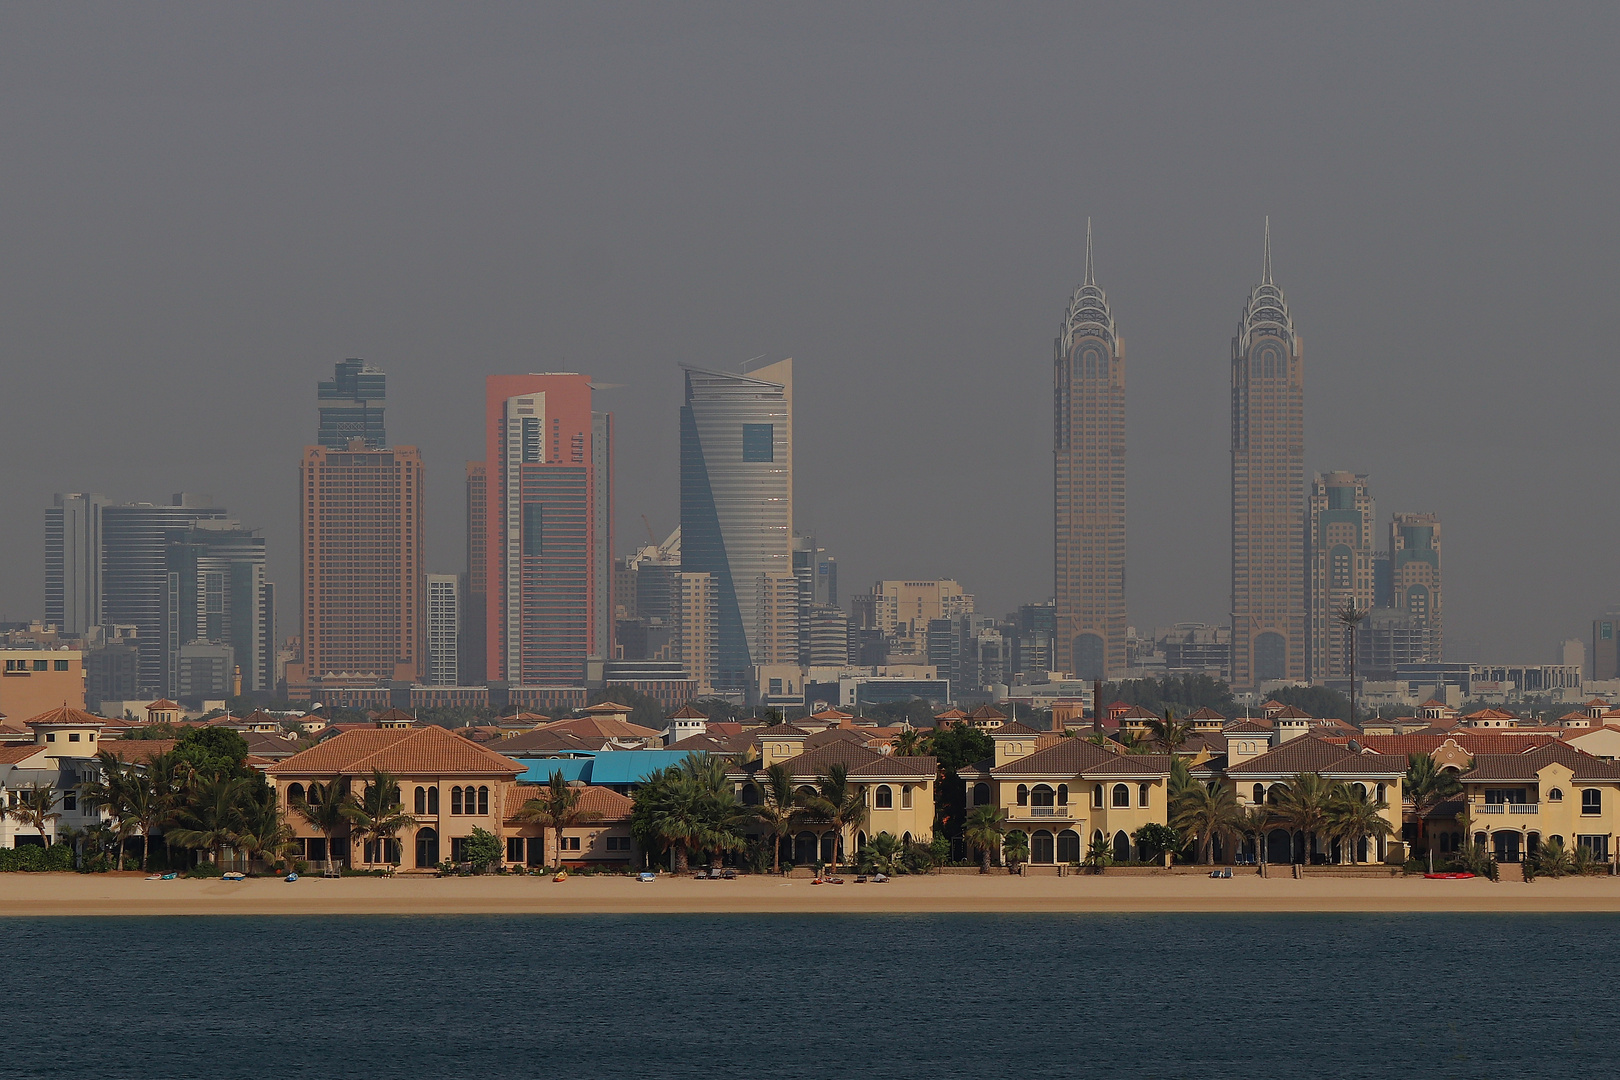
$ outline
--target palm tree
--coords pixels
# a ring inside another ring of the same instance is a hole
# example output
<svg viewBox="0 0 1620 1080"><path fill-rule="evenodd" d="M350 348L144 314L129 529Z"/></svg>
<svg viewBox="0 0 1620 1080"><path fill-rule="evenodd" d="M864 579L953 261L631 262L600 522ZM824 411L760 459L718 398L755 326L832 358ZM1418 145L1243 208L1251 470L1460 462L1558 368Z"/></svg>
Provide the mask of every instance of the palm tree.
<svg viewBox="0 0 1620 1080"><path fill-rule="evenodd" d="M325 870L331 871L333 843L336 833L347 824L350 809L356 805L346 779L339 777L326 784L315 782L310 783L307 797L293 801L293 809L321 833L325 840Z"/></svg>
<svg viewBox="0 0 1620 1080"><path fill-rule="evenodd" d="M846 766L836 763L818 776L816 793L803 799L803 806L815 816L832 824L835 834L832 868L836 872L844 841L844 833L847 828L859 828L867 819L869 811L864 792L849 781Z"/></svg>
<svg viewBox="0 0 1620 1080"><path fill-rule="evenodd" d="M171 831L172 841L184 847L209 849L214 865L221 866L224 846L235 843L243 823L242 804L246 795L247 781L222 774L202 781L196 785L190 803L179 815L180 828Z"/></svg>
<svg viewBox="0 0 1620 1080"><path fill-rule="evenodd" d="M1090 868L1093 874L1102 874L1105 868L1113 862L1113 852L1112 847L1107 838L1097 834L1092 840L1085 854L1083 861L1086 866Z"/></svg>
<svg viewBox="0 0 1620 1080"><path fill-rule="evenodd" d="M387 862L385 843L402 829L412 827L417 823L415 818L403 811L399 777L375 767L360 797L346 810L345 815L361 838L370 837L377 847L378 862Z"/></svg>
<svg viewBox="0 0 1620 1080"><path fill-rule="evenodd" d="M1301 833L1306 837L1307 862L1311 839L1324 833L1333 785L1318 773L1300 773L1287 783L1275 804L1275 817L1293 831Z"/></svg>
<svg viewBox="0 0 1620 1080"><path fill-rule="evenodd" d="M1175 802L1169 823L1180 835L1197 838L1201 860L1208 864L1213 864L1213 845L1217 838L1229 840L1240 833L1236 822L1239 812L1235 794L1229 784L1223 780L1215 780L1207 785L1195 781Z"/></svg>
<svg viewBox="0 0 1620 1080"><path fill-rule="evenodd" d="M699 792L703 826L697 850L711 857L746 848L747 844L742 834L742 826L754 816L738 799L734 786L727 775L731 766L728 758L705 753L689 753L677 768L685 782L696 786Z"/></svg>
<svg viewBox="0 0 1620 1080"><path fill-rule="evenodd" d="M1423 841L1428 855L1430 872L1433 872L1433 851L1426 834L1426 817L1435 807L1458 794L1462 788L1454 770L1440 770L1429 753L1415 753L1408 756L1408 768L1403 781L1404 793L1412 800L1417 821L1419 838Z"/></svg>
<svg viewBox="0 0 1620 1080"><path fill-rule="evenodd" d="M1348 855L1353 863L1355 848L1364 840L1386 837L1394 832L1394 828L1384 815L1389 806L1385 801L1372 802L1363 789L1353 788L1345 784L1338 784L1335 788L1328 807L1327 824L1329 832L1341 842L1341 861Z"/></svg>
<svg viewBox="0 0 1620 1080"><path fill-rule="evenodd" d="M1002 837L1001 828L1007 817L1006 809L988 804L983 804L974 808L965 821L962 834L963 840L981 853L981 873L989 873L993 853L1000 849Z"/></svg>
<svg viewBox="0 0 1620 1080"><path fill-rule="evenodd" d="M1148 721L1148 728L1153 733L1155 741L1167 752L1172 754L1189 740L1193 733L1191 722L1183 720L1176 720L1171 709L1167 708L1163 719L1153 719Z"/></svg>
<svg viewBox="0 0 1620 1080"><path fill-rule="evenodd" d="M804 811L798 800L790 772L783 763L776 763L764 769L763 783L758 785L761 792L761 804L755 808L755 813L773 838L773 872L780 873L780 854L783 841L794 833L804 818Z"/></svg>
<svg viewBox="0 0 1620 1080"><path fill-rule="evenodd" d="M1351 724L1356 724L1356 683L1357 631L1360 624L1369 615L1369 610L1357 608L1353 600L1346 600L1335 613L1336 618L1344 627L1348 646L1350 675L1350 715L1348 719Z"/></svg>
<svg viewBox="0 0 1620 1080"><path fill-rule="evenodd" d="M1029 841L1027 833L1021 830L1015 829L1006 834L1003 843L1003 853L1009 867L1014 867L1027 861L1029 857Z"/></svg>
<svg viewBox="0 0 1620 1080"><path fill-rule="evenodd" d="M1113 741L1123 748L1124 752L1129 755L1142 755L1150 752L1150 747L1133 731L1122 727L1116 734Z"/></svg>
<svg viewBox="0 0 1620 1080"><path fill-rule="evenodd" d="M544 858L545 831L552 830L556 836L557 866L561 867L562 861L561 834L563 829L601 816L598 812L585 810L579 806L581 790L570 786L559 771L554 771L541 796L527 800L516 816L521 820L538 823L542 828L542 862Z"/></svg>
<svg viewBox="0 0 1620 1080"><path fill-rule="evenodd" d="M1273 817L1271 808L1262 803L1241 809L1233 820L1234 825L1244 835L1253 835L1255 839L1257 861L1262 864L1266 863L1265 851L1266 835Z"/></svg>
<svg viewBox="0 0 1620 1080"><path fill-rule="evenodd" d="M189 765L175 750L170 751L149 760L146 765L146 786L151 797L150 820L147 836L159 828L163 829L167 866L170 841L167 831L185 804Z"/></svg>
<svg viewBox="0 0 1620 1080"><path fill-rule="evenodd" d="M34 783L25 788L15 790L16 802L6 810L7 815L22 824L35 829L40 833L44 846L49 847L52 839L45 829L63 816L55 809L57 802L57 796L54 788L48 784Z"/></svg>
<svg viewBox="0 0 1620 1080"><path fill-rule="evenodd" d="M893 746L894 753L899 756L916 756L926 753L927 736L916 729L908 727L898 736L894 739Z"/></svg>
<svg viewBox="0 0 1620 1080"><path fill-rule="evenodd" d="M858 854L857 858L859 866L863 871L892 874L902 851L901 840L884 830L871 838Z"/></svg>
<svg viewBox="0 0 1620 1080"><path fill-rule="evenodd" d="M235 845L248 857L250 867L254 859L263 859L267 865L286 856L295 839L294 829L285 820L279 805L279 796L275 789L266 787L262 797L254 798L251 794L241 805L242 825L234 840Z"/></svg>

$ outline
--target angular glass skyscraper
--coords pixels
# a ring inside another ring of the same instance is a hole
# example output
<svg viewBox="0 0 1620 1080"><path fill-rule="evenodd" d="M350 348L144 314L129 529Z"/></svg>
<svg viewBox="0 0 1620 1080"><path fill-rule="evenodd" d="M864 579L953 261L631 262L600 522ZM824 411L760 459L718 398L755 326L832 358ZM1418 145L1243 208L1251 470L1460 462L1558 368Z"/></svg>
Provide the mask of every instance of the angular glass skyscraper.
<svg viewBox="0 0 1620 1080"><path fill-rule="evenodd" d="M792 362L790 358L742 375L686 368L684 401L680 416L682 572L713 574L719 608L716 686L730 689L747 687L752 667L764 655L769 621L766 602L778 577L793 577L792 424Z"/></svg>
<svg viewBox="0 0 1620 1080"><path fill-rule="evenodd" d="M1261 283L1252 290L1231 348L1232 686L1246 691L1267 680L1307 678L1305 573L1304 376L1301 338L1295 329L1283 293L1272 280L1267 222Z"/></svg>
<svg viewBox="0 0 1620 1080"><path fill-rule="evenodd" d="M384 421L385 373L360 359L348 359L335 364L334 379L318 383L320 423L317 444L332 450L347 450L351 439L364 439L367 449L377 449L387 445Z"/></svg>
<svg viewBox="0 0 1620 1080"><path fill-rule="evenodd" d="M1090 228L1088 220L1084 280L1071 297L1055 347L1055 606L1054 660L1057 668L1088 680L1103 679L1125 667L1127 626L1125 599L1126 515L1125 452L1125 373L1122 341L1117 334L1105 293L1095 284Z"/></svg>

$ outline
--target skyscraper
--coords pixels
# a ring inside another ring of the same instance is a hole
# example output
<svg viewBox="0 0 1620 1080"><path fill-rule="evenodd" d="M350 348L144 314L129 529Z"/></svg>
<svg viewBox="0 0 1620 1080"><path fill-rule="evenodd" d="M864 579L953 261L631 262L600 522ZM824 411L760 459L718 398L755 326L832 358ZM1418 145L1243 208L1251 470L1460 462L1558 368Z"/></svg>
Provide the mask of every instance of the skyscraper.
<svg viewBox="0 0 1620 1080"><path fill-rule="evenodd" d="M1294 326L1282 290L1273 283L1267 220L1261 281L1252 291L1232 342L1231 374L1232 685L1246 691L1269 679L1305 680L1307 674L1304 551L1304 373L1301 338Z"/></svg>
<svg viewBox="0 0 1620 1080"><path fill-rule="evenodd" d="M682 571L713 574L718 608L716 687L732 689L746 688L754 665L776 646L759 639L771 619L762 619L761 604L779 593L771 581L792 577L792 360L787 359L745 374L687 368L680 424Z"/></svg>
<svg viewBox="0 0 1620 1080"><path fill-rule="evenodd" d="M1071 296L1055 346L1055 539L1056 667L1084 679L1102 679L1125 667L1127 623L1125 601L1126 519L1124 349L1104 293L1095 283L1090 223L1088 219L1083 282Z"/></svg>
<svg viewBox="0 0 1620 1080"><path fill-rule="evenodd" d="M1428 630L1433 663L1443 661L1443 629L1441 524L1437 515L1426 513L1398 513L1393 515L1390 532L1391 589L1395 608L1408 614L1416 624Z"/></svg>
<svg viewBox="0 0 1620 1080"><path fill-rule="evenodd" d="M176 698L188 693L182 686L182 657L187 648L196 644L222 646L231 650L227 668L239 673L243 692L272 692L275 686L274 590L266 577L265 538L256 531L240 528L235 521L202 520L192 528L169 532L165 558L166 592L162 621L164 679L161 694ZM233 672L225 671L227 684Z"/></svg>
<svg viewBox="0 0 1620 1080"><path fill-rule="evenodd" d="M612 657L612 440L610 415L593 411L590 378L574 372L487 377L486 384L486 455L482 477L485 505L485 622L487 678L515 685L574 686L583 683L587 659ZM469 506L480 473L469 466ZM469 565L469 579L481 568Z"/></svg>
<svg viewBox="0 0 1620 1080"><path fill-rule="evenodd" d="M332 450L346 450L353 438L362 439L366 448L377 449L387 444L384 422L385 373L359 359L349 359L335 364L334 379L317 383L320 421L317 444Z"/></svg>
<svg viewBox="0 0 1620 1080"><path fill-rule="evenodd" d="M458 684L459 579L457 575L429 574L426 581L428 631L426 684L440 686L453 686Z"/></svg>
<svg viewBox="0 0 1620 1080"><path fill-rule="evenodd" d="M102 494L56 494L53 506L46 509L45 622L57 625L63 634L77 636L100 624L101 554L101 511L109 502Z"/></svg>
<svg viewBox="0 0 1620 1080"><path fill-rule="evenodd" d="M367 680L417 682L424 674L426 617L423 563L423 463L417 447L370 448L357 436L344 451L306 446L300 466L299 532L302 579L302 662L287 666L289 695L301 697L309 692L313 680L344 676Z"/></svg>
<svg viewBox="0 0 1620 1080"><path fill-rule="evenodd" d="M1337 614L1347 604L1364 613L1372 608L1374 599L1374 506L1365 475L1341 471L1315 475L1312 483L1309 502L1308 553L1308 599L1310 615L1309 668L1311 679L1344 678L1351 674L1347 627Z"/></svg>
<svg viewBox="0 0 1620 1080"><path fill-rule="evenodd" d="M466 463L466 533L467 569L461 600L458 682L464 686L481 686L488 682L487 615L488 506L487 497L487 471L484 461Z"/></svg>

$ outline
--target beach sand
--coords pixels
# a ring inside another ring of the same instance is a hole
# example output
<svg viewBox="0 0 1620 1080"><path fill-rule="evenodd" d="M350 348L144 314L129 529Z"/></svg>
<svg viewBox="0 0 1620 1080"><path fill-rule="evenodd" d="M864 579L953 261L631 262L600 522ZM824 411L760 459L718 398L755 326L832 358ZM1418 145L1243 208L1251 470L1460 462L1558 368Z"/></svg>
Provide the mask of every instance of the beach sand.
<svg viewBox="0 0 1620 1080"><path fill-rule="evenodd" d="M294 884L268 877L233 883L215 880L150 881L136 875L12 874L0 875L0 916L482 914L843 913L1342 912L1620 912L1620 878L1575 878L1534 882L1442 881L1405 878L1307 878L1241 876L1225 881L1190 875L1022 877L964 875L901 877L884 884L814 885L807 879L743 878L732 881L701 881L663 876L651 884L620 877L575 877L561 883L538 877L302 879Z"/></svg>

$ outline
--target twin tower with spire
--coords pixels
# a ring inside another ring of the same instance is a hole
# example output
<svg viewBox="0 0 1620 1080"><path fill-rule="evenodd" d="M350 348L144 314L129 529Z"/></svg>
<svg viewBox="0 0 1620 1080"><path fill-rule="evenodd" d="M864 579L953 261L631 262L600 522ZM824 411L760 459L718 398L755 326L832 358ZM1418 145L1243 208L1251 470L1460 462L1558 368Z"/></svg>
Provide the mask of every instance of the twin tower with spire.
<svg viewBox="0 0 1620 1080"><path fill-rule="evenodd" d="M1305 510L1303 368L1301 345L1282 292L1273 281L1267 219L1261 275L1244 308L1231 351L1231 683L1238 690L1254 689L1262 680L1306 678L1307 615L1302 537ZM1088 218L1083 281L1070 298L1055 346L1054 383L1055 632L1053 666L1088 681L1115 677L1126 669L1126 456L1124 347L1104 292L1096 283L1091 226Z"/></svg>

